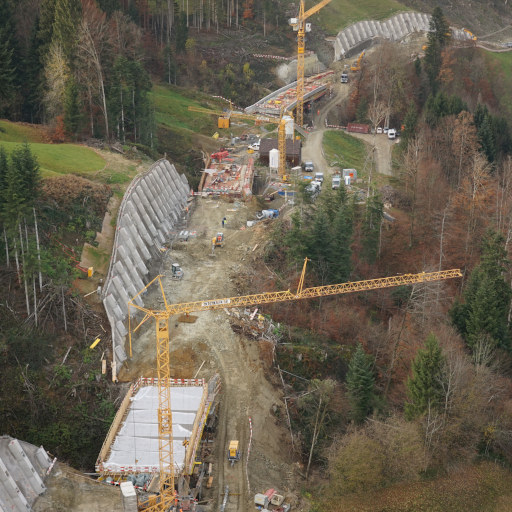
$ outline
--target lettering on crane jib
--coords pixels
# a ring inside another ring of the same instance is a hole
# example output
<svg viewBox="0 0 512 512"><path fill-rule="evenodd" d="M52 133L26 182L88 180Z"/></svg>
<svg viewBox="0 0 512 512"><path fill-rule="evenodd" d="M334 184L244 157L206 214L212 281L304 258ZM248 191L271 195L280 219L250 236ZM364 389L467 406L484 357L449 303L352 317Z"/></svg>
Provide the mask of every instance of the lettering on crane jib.
<svg viewBox="0 0 512 512"><path fill-rule="evenodd" d="M225 299L221 300L207 301L202 303L202 307L208 307L212 306L228 304L232 302L231 301L230 299Z"/></svg>

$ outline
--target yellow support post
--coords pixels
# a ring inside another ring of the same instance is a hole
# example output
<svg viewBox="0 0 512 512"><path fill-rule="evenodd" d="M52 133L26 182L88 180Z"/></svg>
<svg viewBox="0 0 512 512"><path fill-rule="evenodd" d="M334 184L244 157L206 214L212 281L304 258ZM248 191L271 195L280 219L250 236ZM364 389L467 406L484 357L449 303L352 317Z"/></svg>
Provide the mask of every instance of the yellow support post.
<svg viewBox="0 0 512 512"><path fill-rule="evenodd" d="M302 129L303 125L303 112L304 90L304 63L305 41L305 30L304 7L304 0L301 0L300 5L299 17L298 44L297 67L297 82L296 91L297 95L296 116L296 122Z"/></svg>

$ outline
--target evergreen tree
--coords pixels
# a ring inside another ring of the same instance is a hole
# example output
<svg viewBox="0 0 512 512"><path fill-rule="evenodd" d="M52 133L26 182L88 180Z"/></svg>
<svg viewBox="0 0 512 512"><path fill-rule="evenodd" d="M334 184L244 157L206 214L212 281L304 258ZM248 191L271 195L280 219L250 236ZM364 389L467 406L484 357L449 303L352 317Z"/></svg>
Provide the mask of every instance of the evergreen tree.
<svg viewBox="0 0 512 512"><path fill-rule="evenodd" d="M70 78L66 87L64 105L64 127L67 136L74 137L78 133L81 126L82 119L82 115L80 107L79 94L78 86L73 78Z"/></svg>
<svg viewBox="0 0 512 512"><path fill-rule="evenodd" d="M7 186L8 161L7 154L3 146L0 145L0 215L2 211L3 201L3 196Z"/></svg>
<svg viewBox="0 0 512 512"><path fill-rule="evenodd" d="M449 114L457 116L463 111L469 111L467 103L462 100L458 95L452 95L448 101L448 110Z"/></svg>
<svg viewBox="0 0 512 512"><path fill-rule="evenodd" d="M478 103L475 109L473 116L474 123L477 129L478 130L481 126L488 115L489 113L487 106L480 103Z"/></svg>
<svg viewBox="0 0 512 512"><path fill-rule="evenodd" d="M77 30L81 12L81 5L79 0L56 0L55 11L55 17L53 27L52 41L60 44L66 56L67 62L69 67L73 67L73 62L77 39Z"/></svg>
<svg viewBox="0 0 512 512"><path fill-rule="evenodd" d="M367 121L368 101L366 97L362 96L358 104L355 114L356 122L360 123L364 123Z"/></svg>
<svg viewBox="0 0 512 512"><path fill-rule="evenodd" d="M411 100L406 114L404 120L404 129L402 130L401 141L404 148L407 148L408 141L413 138L416 132L417 128L418 116L416 107L415 102Z"/></svg>
<svg viewBox="0 0 512 512"><path fill-rule="evenodd" d="M14 79L15 81L15 70L12 61L12 56L13 50L9 48L9 42L4 36L4 29L0 29L0 117L5 117L5 113L14 95L15 89Z"/></svg>
<svg viewBox="0 0 512 512"><path fill-rule="evenodd" d="M37 15L32 30L31 37L25 60L26 80L23 86L23 94L24 98L23 115L24 120L31 123L35 123L40 120L38 115L43 95L42 81L43 69L39 55L39 51L42 41L39 37L39 17Z"/></svg>
<svg viewBox="0 0 512 512"><path fill-rule="evenodd" d="M42 68L46 63L46 59L52 42L55 16L55 11L57 0L43 0L40 9L38 38L42 42L39 46L39 55Z"/></svg>
<svg viewBox="0 0 512 512"><path fill-rule="evenodd" d="M303 222L301 218L301 213L299 209L295 209L291 216L291 228L286 233L284 243L288 249L287 253L290 258L291 259L297 262L303 262L304 258L307 256L308 248L305 230Z"/></svg>
<svg viewBox="0 0 512 512"><path fill-rule="evenodd" d="M328 219L323 210L324 209L318 209L315 214L313 224L308 239L308 250L309 256L314 264L318 274L325 279L325 275L330 273L330 264L332 261L332 236L329 227Z"/></svg>
<svg viewBox="0 0 512 512"><path fill-rule="evenodd" d="M417 57L414 62L416 75L419 77L421 77L422 67L421 63L421 59L418 57Z"/></svg>
<svg viewBox="0 0 512 512"><path fill-rule="evenodd" d="M118 0L98 0L98 4L99 8L109 16L114 12L121 9L120 1Z"/></svg>
<svg viewBox="0 0 512 512"><path fill-rule="evenodd" d="M334 221L333 228L332 257L332 266L333 282L338 283L347 282L352 271L352 251L351 247L353 234L353 205L344 205L339 208Z"/></svg>
<svg viewBox="0 0 512 512"><path fill-rule="evenodd" d="M508 331L507 322L508 313L512 296L512 290L504 277L509 266L509 262L505 248L505 240L502 234L490 232L486 237L483 244L483 252L480 265L473 270L463 295L464 302L456 300L449 312L452 321L469 346L473 347L480 335L489 335L496 345L506 349L510 349L510 336Z"/></svg>
<svg viewBox="0 0 512 512"><path fill-rule="evenodd" d="M383 217L383 204L379 194L375 194L367 197L366 207L361 230L363 235L361 253L361 258L371 264L373 264L377 258L379 252L380 234L380 229Z"/></svg>
<svg viewBox="0 0 512 512"><path fill-rule="evenodd" d="M412 364L412 377L407 380L407 388L409 401L405 405L405 415L408 421L427 413L429 409L434 409L439 405L442 395L442 387L438 379L440 375L444 361L444 357L435 335L432 332L427 338L425 344L425 349L419 349L415 358Z"/></svg>
<svg viewBox="0 0 512 512"><path fill-rule="evenodd" d="M433 92L437 92L438 85L437 80L442 64L442 52L448 42L449 38L448 32L449 28L442 11L440 7L436 7L433 12L430 24L430 32L428 32L428 42L424 62L425 69Z"/></svg>
<svg viewBox="0 0 512 512"><path fill-rule="evenodd" d="M349 365L349 369L346 378L346 384L351 406L351 416L354 421L358 423L362 423L371 411L372 404L374 397L374 377L371 368L371 363L364 351L361 343L358 343L356 350L352 356Z"/></svg>
<svg viewBox="0 0 512 512"><path fill-rule="evenodd" d="M170 84L174 83L176 85L177 66L174 59L174 56L171 44L168 42L164 49L164 54L165 76L165 80Z"/></svg>
<svg viewBox="0 0 512 512"><path fill-rule="evenodd" d="M488 161L491 163L495 160L496 154L496 148L492 130L491 126L489 122L489 116L486 115L483 121L478 129L478 133L482 149L486 156Z"/></svg>
<svg viewBox="0 0 512 512"><path fill-rule="evenodd" d="M181 12L176 27L175 31L176 45L176 54L185 53L186 51L186 44L188 37L187 17L185 12Z"/></svg>
<svg viewBox="0 0 512 512"><path fill-rule="evenodd" d="M10 160L11 160L10 168L12 172L16 174L18 180L22 187L22 197L27 207L32 207L35 201L40 196L41 178L40 168L36 158L32 153L29 144L25 142L12 151Z"/></svg>

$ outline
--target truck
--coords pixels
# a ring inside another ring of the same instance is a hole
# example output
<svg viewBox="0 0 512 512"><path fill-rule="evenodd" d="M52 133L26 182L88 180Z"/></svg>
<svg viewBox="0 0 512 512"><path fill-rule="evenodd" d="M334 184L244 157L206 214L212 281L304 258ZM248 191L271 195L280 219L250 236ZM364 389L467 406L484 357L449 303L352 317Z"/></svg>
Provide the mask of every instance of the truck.
<svg viewBox="0 0 512 512"><path fill-rule="evenodd" d="M305 169L304 167L305 172L313 172L314 170L314 165L312 161L306 161L305 164Z"/></svg>
<svg viewBox="0 0 512 512"><path fill-rule="evenodd" d="M349 79L349 77L348 73L344 71L341 75L341 79L340 82L343 83L348 83Z"/></svg>
<svg viewBox="0 0 512 512"><path fill-rule="evenodd" d="M312 200L315 200L318 195L320 194L321 190L321 183L316 181L312 181L305 189L306 191L310 196Z"/></svg>
<svg viewBox="0 0 512 512"><path fill-rule="evenodd" d="M332 189L335 190L339 189L339 188L341 184L341 177L338 173L338 175L334 175L332 179Z"/></svg>
<svg viewBox="0 0 512 512"><path fill-rule="evenodd" d="M268 209L260 211L259 211L255 213L255 215L258 220L273 219L277 218L279 215L279 210L275 209Z"/></svg>
<svg viewBox="0 0 512 512"><path fill-rule="evenodd" d="M316 172L315 175L315 181L320 181L318 182L323 183L324 179L324 173L322 172Z"/></svg>

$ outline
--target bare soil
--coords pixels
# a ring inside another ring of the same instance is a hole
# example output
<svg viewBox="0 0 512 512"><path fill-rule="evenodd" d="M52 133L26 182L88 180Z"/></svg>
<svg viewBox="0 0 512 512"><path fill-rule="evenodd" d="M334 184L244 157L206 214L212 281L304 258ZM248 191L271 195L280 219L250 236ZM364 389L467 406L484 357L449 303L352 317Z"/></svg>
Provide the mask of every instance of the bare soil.
<svg viewBox="0 0 512 512"><path fill-rule="evenodd" d="M45 484L48 488L45 494L37 499L33 507L34 512L123 512L119 487L108 486L90 478L64 464L57 462Z"/></svg>
<svg viewBox="0 0 512 512"><path fill-rule="evenodd" d="M213 466L214 486L204 495L216 511L223 498L225 485L229 486L228 512L252 510L254 494L273 487L285 494L290 502L297 502L294 458L290 448L290 435L282 419L275 415L274 406L282 407L280 381L259 358L259 343L255 338L249 339L233 331L240 321L223 310L197 313L196 323L177 323L177 317L170 319L171 333L170 351L172 368L176 378L193 378L205 361L197 377L208 379L218 370L222 380L218 424L214 447ZM186 274L182 281L174 281L167 275L171 260L164 264L163 285L168 303L178 303L204 299L218 299L237 295L238 277L247 270L258 251L252 251L257 242L263 245L268 227L261 223L252 228L241 229L253 216L256 206L244 203L230 203L199 198L196 208L189 220L188 229L197 231L197 238L186 242L174 242L170 257L181 265ZM133 356L119 375L120 379L126 381L142 376L156 376L155 339L154 322L146 322L132 342ZM227 459L227 450L230 440L239 440L243 459L232 468ZM163 309L161 294L156 289L150 291L144 300L147 308ZM219 230L224 232L225 242L222 248L217 248L212 256L211 239ZM252 418L253 438L248 467L250 491L245 470L249 437L249 417ZM221 228L222 217L227 217L227 227Z"/></svg>

